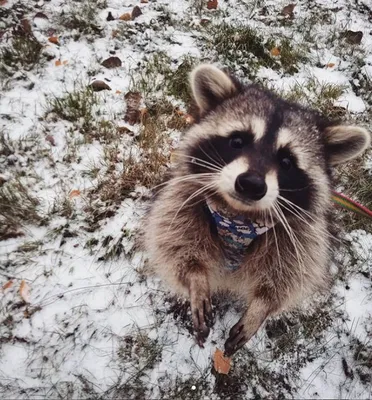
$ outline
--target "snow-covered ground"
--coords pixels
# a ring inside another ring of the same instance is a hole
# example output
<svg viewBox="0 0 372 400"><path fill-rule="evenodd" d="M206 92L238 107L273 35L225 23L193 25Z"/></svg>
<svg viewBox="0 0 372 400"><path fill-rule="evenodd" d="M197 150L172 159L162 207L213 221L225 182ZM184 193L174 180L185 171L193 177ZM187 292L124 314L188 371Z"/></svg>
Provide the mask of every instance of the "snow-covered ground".
<svg viewBox="0 0 372 400"><path fill-rule="evenodd" d="M149 398L153 399L300 398L370 398L372 394L372 225L355 216L356 224L348 224L334 265L335 281L332 291L326 296L310 299L303 310L270 321L236 357L228 377L214 374L211 358L216 348L222 348L227 330L238 317L233 306L221 300L216 304L217 321L203 350L193 342L189 318L156 278L145 274L145 255L136 251L135 236L153 181L140 173L133 183L126 178L134 166L144 168L146 161L165 157L156 171L160 173L184 126L188 94L184 89L190 64L206 60L228 66L242 77L248 77L329 113L340 112L343 117L372 128L372 6L368 0L333 0L299 1L291 12L287 2L270 0L218 0L217 10L208 10L206 1L51 0L29 1L4 0L0 2L0 224L0 342L0 397L5 398ZM139 124L131 125L125 122L128 91L141 91L141 108L149 111ZM264 55L250 56L243 39L248 26L264 45ZM93 91L85 89L94 81L104 81L112 90ZM149 145L154 131L161 136L159 155ZM111 56L120 58L121 66L106 68L100 64ZM371 155L357 165L371 178ZM136 5L143 12L132 21L125 21ZM347 190L351 182L341 175L339 188ZM159 103L170 105L171 111L160 111ZM153 117L150 109L159 106ZM284 59L286 45L289 55Z"/></svg>

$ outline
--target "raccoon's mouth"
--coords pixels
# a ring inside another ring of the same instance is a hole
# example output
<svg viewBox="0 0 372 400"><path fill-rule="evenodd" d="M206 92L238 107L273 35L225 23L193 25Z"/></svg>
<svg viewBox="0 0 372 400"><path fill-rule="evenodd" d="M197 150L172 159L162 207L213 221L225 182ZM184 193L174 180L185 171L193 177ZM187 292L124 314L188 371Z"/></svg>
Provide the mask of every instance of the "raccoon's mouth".
<svg viewBox="0 0 372 400"><path fill-rule="evenodd" d="M233 193L230 193L229 196L235 200L240 202L244 204L244 205L251 206L258 202L257 201L245 198L241 196L237 195Z"/></svg>
<svg viewBox="0 0 372 400"><path fill-rule="evenodd" d="M259 200L252 200L234 193L229 192L224 195L225 200L229 206L238 211L253 212L262 212L271 209L273 203L267 199L263 198Z"/></svg>
<svg viewBox="0 0 372 400"><path fill-rule="evenodd" d="M225 199L230 206L234 209L238 210L239 211L262 211L263 209L262 204L261 206L260 201L257 201L250 199L245 198L235 193L229 193L225 198Z"/></svg>

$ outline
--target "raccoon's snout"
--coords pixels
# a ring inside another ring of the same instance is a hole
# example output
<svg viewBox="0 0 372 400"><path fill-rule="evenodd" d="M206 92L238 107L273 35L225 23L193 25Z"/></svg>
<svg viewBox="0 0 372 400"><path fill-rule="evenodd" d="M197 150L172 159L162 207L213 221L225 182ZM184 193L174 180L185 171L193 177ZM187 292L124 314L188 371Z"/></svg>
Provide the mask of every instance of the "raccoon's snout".
<svg viewBox="0 0 372 400"><path fill-rule="evenodd" d="M264 197L267 191L267 186L264 177L257 173L250 172L246 172L241 174L237 176L235 183L235 188L236 192L250 200L258 201Z"/></svg>

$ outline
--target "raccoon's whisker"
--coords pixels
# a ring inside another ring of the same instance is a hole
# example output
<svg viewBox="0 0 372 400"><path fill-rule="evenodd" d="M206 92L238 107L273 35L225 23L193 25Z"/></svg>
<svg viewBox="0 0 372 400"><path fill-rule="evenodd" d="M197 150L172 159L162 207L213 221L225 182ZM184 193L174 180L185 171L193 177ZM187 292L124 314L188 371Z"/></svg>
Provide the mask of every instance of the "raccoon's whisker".
<svg viewBox="0 0 372 400"><path fill-rule="evenodd" d="M293 254L297 259L300 265L302 266L303 260L298 250L298 246L304 253L305 250L303 246L296 235L293 231L293 230L290 226L287 220L280 209L277 208L277 205L274 205L274 211L277 217L282 224L289 238L293 245L296 255Z"/></svg>
<svg viewBox="0 0 372 400"><path fill-rule="evenodd" d="M211 167L212 167L219 171L222 169L221 167L208 161L201 159L197 157L189 156L191 155L181 154L177 154L182 157L189 158L190 160L194 160L210 166Z"/></svg>
<svg viewBox="0 0 372 400"><path fill-rule="evenodd" d="M189 161L187 162L204 168L208 169L212 171L215 171L216 173L221 171L221 169L214 168L209 166L202 163L196 162L195 160L193 161Z"/></svg>
<svg viewBox="0 0 372 400"><path fill-rule="evenodd" d="M211 178L215 176L215 173L213 173L207 172L209 173L204 173L192 174L176 177L168 180L151 188L152 190L165 185L170 184L179 183L185 181L191 180L195 180L196 182L200 181L200 178Z"/></svg>
<svg viewBox="0 0 372 400"><path fill-rule="evenodd" d="M205 201L205 198L203 197L197 201L188 205L188 207L193 207ZM188 229L194 221L192 219L184 229L184 231L181 237L186 233ZM212 196L218 192L219 191L215 190L209 195ZM209 198L209 196L204 196L207 198Z"/></svg>
<svg viewBox="0 0 372 400"><path fill-rule="evenodd" d="M298 240L297 237L289 223L287 219L280 208L279 209L278 204L274 203L274 209L276 216L282 224L287 233L291 240L293 239L291 238L295 239L300 246L303 251L304 249L302 245ZM293 245L296 247L296 245L292 240ZM297 248L296 251L297 253Z"/></svg>
<svg viewBox="0 0 372 400"><path fill-rule="evenodd" d="M211 141L210 144L219 160L222 162L222 165L226 165L226 162L222 159L221 155L220 155L215 147Z"/></svg>
<svg viewBox="0 0 372 400"><path fill-rule="evenodd" d="M293 256L297 260L299 268L299 279L301 287L301 291L303 289L304 281L304 271L305 267L304 264L305 260L301 254L306 254L306 250L289 224L285 216L280 208L278 204L274 204L274 209L277 213L277 217L282 223L285 229L294 248L295 254L291 252Z"/></svg>
<svg viewBox="0 0 372 400"><path fill-rule="evenodd" d="M216 160L204 151L202 147L200 145L198 146L203 153L213 162L219 167L222 169L223 167L223 165L222 165Z"/></svg>
<svg viewBox="0 0 372 400"><path fill-rule="evenodd" d="M280 206L287 210L290 213L295 217L297 218L306 224L311 230L315 232L320 233L325 236L327 236L337 241L337 242L342 243L342 241L334 235L330 233L325 229L322 229L318 226L313 226L309 221L305 219L304 215L301 214L299 210L293 208L293 209L289 208L289 207L282 203L280 203L280 199L278 199ZM317 220L313 219L314 223L315 222Z"/></svg>
<svg viewBox="0 0 372 400"><path fill-rule="evenodd" d="M304 247L290 226L285 216L282 211L278 206L278 204L274 204L274 210L278 219L279 219L287 233L291 242L293 245L295 253L293 255L297 260L300 267L300 272L301 288L303 284L303 278L304 260L299 251L300 248L304 254L306 251Z"/></svg>
<svg viewBox="0 0 372 400"><path fill-rule="evenodd" d="M218 190L214 190L213 192L208 195L205 193L208 193L208 190L210 190L209 188L204 194L203 198L202 198L197 201L193 203L190 203L186 206L191 208L192 207L199 204L207 199L208 199L215 194L218 193Z"/></svg>
<svg viewBox="0 0 372 400"><path fill-rule="evenodd" d="M307 216L306 214L302 214L301 211L293 207L294 205L289 204L287 205L280 202L280 200L284 200L280 198L279 197L278 201L281 207L282 207L285 209L294 216L303 222L309 227L314 230L315 229L319 230L318 229L320 228L316 228L312 225L310 223L305 217ZM309 215L308 218L312 219L315 223L317 221ZM292 208L289 207L292 206Z"/></svg>
<svg viewBox="0 0 372 400"><path fill-rule="evenodd" d="M289 200L284 197L280 195L278 195L278 198L287 203L289 206L294 207L297 209L302 213L306 215L310 218L315 222L316 222L316 220L312 214Z"/></svg>
<svg viewBox="0 0 372 400"><path fill-rule="evenodd" d="M279 205L285 209L290 213L299 219L303 222L307 224L308 226L312 227L312 226L305 218L300 212L295 209L291 209L291 208L282 202L281 203L281 199L278 199L278 201Z"/></svg>
<svg viewBox="0 0 372 400"><path fill-rule="evenodd" d="M281 258L278 243L275 227L275 226L271 210L269 210L271 222L272 226L273 225L272 229L273 229L274 238L277 252L278 256L278 261L280 269L282 269Z"/></svg>
<svg viewBox="0 0 372 400"><path fill-rule="evenodd" d="M192 193L181 205L175 214L169 226L169 230L173 224L174 221L177 217L179 213L185 205L188 202L199 195L217 185L215 184L217 183L213 182L207 185L206 185Z"/></svg>

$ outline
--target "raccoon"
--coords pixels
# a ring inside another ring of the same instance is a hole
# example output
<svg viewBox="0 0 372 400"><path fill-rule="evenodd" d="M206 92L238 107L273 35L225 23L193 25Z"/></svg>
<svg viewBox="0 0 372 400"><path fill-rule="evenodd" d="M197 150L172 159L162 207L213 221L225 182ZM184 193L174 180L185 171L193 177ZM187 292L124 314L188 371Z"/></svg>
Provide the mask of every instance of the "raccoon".
<svg viewBox="0 0 372 400"><path fill-rule="evenodd" d="M246 302L246 309L240 319L231 329L225 344L225 354L231 356L254 335L267 318L295 306L316 291L329 287L332 238L330 227L331 191L331 167L360 155L370 145L370 134L361 127L342 125L329 121L314 111L287 101L254 84L245 85L225 71L208 64L202 64L192 71L190 79L193 96L199 111L199 118L183 136L170 169L170 177L159 190L145 219L144 244L150 266L169 286L176 294L190 299L192 319L197 343L202 347L213 324L211 294L225 291Z"/></svg>

